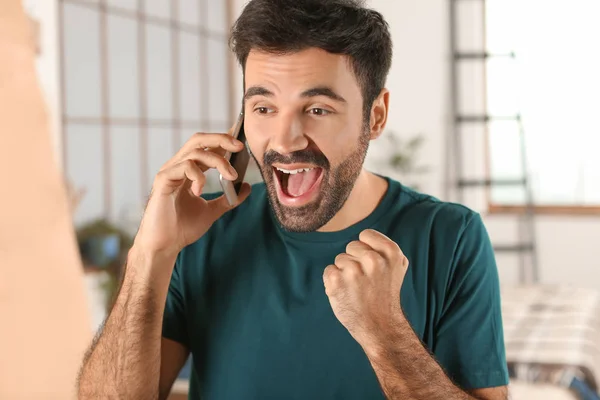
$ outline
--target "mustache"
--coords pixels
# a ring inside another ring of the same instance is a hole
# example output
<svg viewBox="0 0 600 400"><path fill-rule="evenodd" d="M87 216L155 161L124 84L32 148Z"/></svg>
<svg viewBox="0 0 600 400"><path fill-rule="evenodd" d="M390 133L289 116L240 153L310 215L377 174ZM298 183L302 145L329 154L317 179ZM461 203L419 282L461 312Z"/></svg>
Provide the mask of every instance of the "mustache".
<svg viewBox="0 0 600 400"><path fill-rule="evenodd" d="M263 157L263 161L264 165L271 165L275 163L287 164L298 163L304 163L311 164L324 169L328 169L330 165L328 160L323 153L314 149L304 149L306 150L297 151L287 155L283 155L272 150L268 150Z"/></svg>

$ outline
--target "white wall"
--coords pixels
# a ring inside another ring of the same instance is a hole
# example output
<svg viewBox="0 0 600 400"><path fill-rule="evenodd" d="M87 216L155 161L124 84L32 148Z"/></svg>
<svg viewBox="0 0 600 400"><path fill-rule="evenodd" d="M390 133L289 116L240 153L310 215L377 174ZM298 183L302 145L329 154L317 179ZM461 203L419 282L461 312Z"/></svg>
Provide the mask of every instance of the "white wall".
<svg viewBox="0 0 600 400"><path fill-rule="evenodd" d="M423 163L432 167L433 171L420 180L420 190L446 200L454 199L452 191L446 191L447 176L446 159L450 119L449 84L450 41L448 36L449 10L447 0L370 0L368 4L382 13L389 23L394 43L394 59L387 86L391 93L390 102L391 111L388 123L388 133L393 132L401 136L410 136L420 133L426 137L426 142L420 156ZM540 275L543 283L572 285L600 290L600 216L538 216L536 226L538 240ZM465 151L465 174L476 177L485 171L485 138L482 131L472 130L466 133L469 144ZM458 12L467 22L459 32L459 42L471 49L481 42L481 25L477 24L480 10L464 8ZM516 235L516 224L514 218L505 216L484 216L493 241L499 243L510 242ZM470 78L461 106L472 111L481 106L481 93L480 86L483 77L481 68L462 71ZM518 280L518 262L514 256L498 255L498 262L502 285L516 284ZM385 141L381 139L372 145L366 164L369 169L386 172L381 166L382 160L386 155ZM485 211L485 193L480 191L466 197L466 204L478 211ZM235 18L240 13L245 0L234 0Z"/></svg>

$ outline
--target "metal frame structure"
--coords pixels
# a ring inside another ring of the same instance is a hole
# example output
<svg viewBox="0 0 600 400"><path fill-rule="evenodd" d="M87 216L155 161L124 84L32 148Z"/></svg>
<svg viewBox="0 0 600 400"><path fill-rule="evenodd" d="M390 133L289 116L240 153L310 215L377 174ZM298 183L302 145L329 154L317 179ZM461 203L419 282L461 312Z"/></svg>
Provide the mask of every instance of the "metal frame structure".
<svg viewBox="0 0 600 400"><path fill-rule="evenodd" d="M530 180L528 176L528 168L527 155L525 144L525 134L520 114L505 116L495 116L487 114L487 106L484 114L476 115L468 115L460 112L459 107L461 96L461 82L459 78L458 65L464 62L477 62L484 63L484 69L489 59L499 57L508 57L515 60L516 56L513 52L505 54L492 54L486 50L485 40L481 51L462 51L458 47L458 27L460 23L457 8L458 3L467 1L478 2L482 5L482 21L485 28L485 0L449 0L450 32L449 32L451 56L450 69L451 84L450 89L451 94L450 109L452 117L452 133L451 137L454 153L452 158L454 162L455 183L458 203L464 203L464 190L474 188L483 188L488 190L493 187L505 186L521 188L525 195L525 204L521 213L517 214L518 233L516 242L510 244L494 245L495 253L511 253L519 256L519 277L520 283L535 283L539 281L535 227L535 207ZM494 121L515 121L519 134L519 162L523 175L515 179L492 179L485 177L478 179L465 179L463 167L463 150L464 142L462 130L466 124L481 124L487 136L488 132L488 124Z"/></svg>

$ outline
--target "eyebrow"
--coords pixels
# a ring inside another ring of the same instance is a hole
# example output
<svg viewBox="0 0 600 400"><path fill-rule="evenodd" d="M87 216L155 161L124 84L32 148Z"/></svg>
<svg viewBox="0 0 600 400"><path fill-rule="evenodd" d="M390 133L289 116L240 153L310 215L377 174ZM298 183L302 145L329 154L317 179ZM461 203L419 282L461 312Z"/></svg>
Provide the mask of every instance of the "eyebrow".
<svg viewBox="0 0 600 400"><path fill-rule="evenodd" d="M273 97L274 93L267 89L261 86L253 86L248 88L244 96L244 102L248 100L253 97L258 96Z"/></svg>
<svg viewBox="0 0 600 400"><path fill-rule="evenodd" d="M324 96L329 98L337 102L346 103L346 100L329 87L325 86L321 86L313 88L304 91L301 95L301 97L307 98L320 96Z"/></svg>
<svg viewBox="0 0 600 400"><path fill-rule="evenodd" d="M339 95L333 90L329 87L325 86L319 86L317 87L311 88L301 93L301 98L308 98L320 96L324 96L338 102L345 103L347 102L343 97ZM248 88L244 96L244 101L246 101L253 97L258 96L273 97L274 93L264 87L260 86L253 86Z"/></svg>

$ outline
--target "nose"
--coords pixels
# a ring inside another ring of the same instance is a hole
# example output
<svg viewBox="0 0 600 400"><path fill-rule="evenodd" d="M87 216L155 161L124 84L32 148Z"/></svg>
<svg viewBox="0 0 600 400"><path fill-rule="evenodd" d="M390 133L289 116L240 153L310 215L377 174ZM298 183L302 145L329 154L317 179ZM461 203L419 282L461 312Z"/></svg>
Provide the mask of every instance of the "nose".
<svg viewBox="0 0 600 400"><path fill-rule="evenodd" d="M308 145L309 141L304 132L302 120L291 113L287 115L283 114L279 114L270 139L269 147L280 154L288 154L305 149Z"/></svg>

